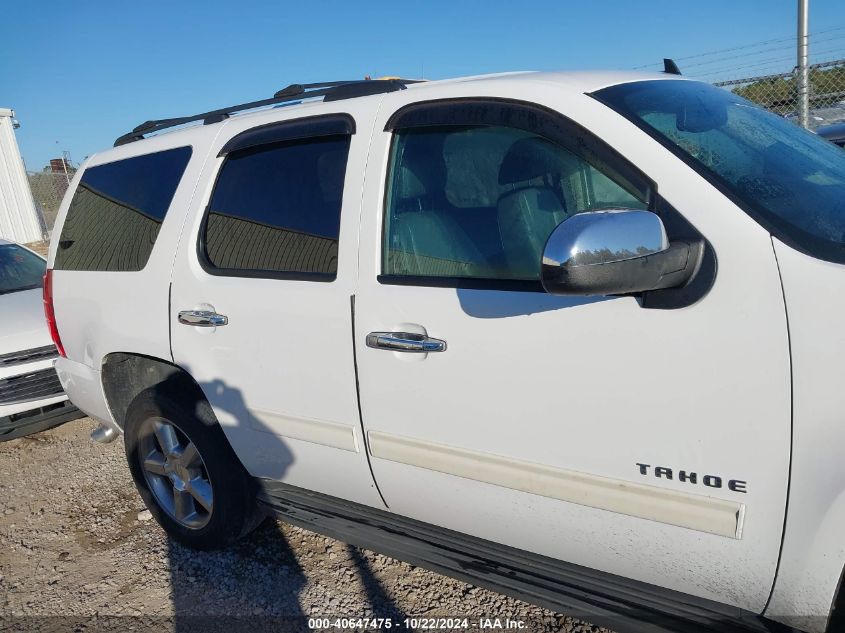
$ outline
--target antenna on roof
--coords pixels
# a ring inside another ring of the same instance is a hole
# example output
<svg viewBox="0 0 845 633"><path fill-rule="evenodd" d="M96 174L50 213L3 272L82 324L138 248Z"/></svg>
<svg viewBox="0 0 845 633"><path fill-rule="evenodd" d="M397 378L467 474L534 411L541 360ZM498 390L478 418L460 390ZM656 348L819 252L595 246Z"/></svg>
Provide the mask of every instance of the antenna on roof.
<svg viewBox="0 0 845 633"><path fill-rule="evenodd" d="M682 75L682 74L674 60L670 58L664 58L663 62L664 64L664 68L663 72L667 74Z"/></svg>

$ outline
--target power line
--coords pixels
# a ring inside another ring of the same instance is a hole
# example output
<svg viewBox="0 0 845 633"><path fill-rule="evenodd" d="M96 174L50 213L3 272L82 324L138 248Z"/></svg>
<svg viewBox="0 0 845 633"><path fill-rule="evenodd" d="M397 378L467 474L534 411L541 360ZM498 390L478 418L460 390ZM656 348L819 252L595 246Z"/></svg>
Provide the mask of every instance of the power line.
<svg viewBox="0 0 845 633"><path fill-rule="evenodd" d="M737 47L716 50L688 56L676 58L672 58L676 61L683 61L713 55L755 48L760 46L777 42L781 42L795 40L795 37L788 37L786 38L779 38L762 41ZM659 65L659 63L653 63L635 67L635 69L645 68Z"/></svg>
<svg viewBox="0 0 845 633"><path fill-rule="evenodd" d="M718 58L693 64L684 64L684 71L690 68L700 67L723 62L731 59L736 60L741 59L745 59L769 52L791 51L795 50L791 47L781 46L743 54ZM811 44L819 44L839 40L845 38L845 33L840 35L819 40L812 41Z"/></svg>
<svg viewBox="0 0 845 633"><path fill-rule="evenodd" d="M786 58L774 58L757 63L739 66L734 66L726 67L694 75L698 78L702 78L720 74L729 73L736 74L737 71L761 67L762 66L771 66L782 63L787 61L794 60L794 55ZM791 69L784 71L784 74L791 72Z"/></svg>
<svg viewBox="0 0 845 633"><path fill-rule="evenodd" d="M683 57L674 58L676 62L699 58L712 55L749 49L777 42L793 41L797 41L797 36L774 38L736 47L714 50ZM835 27L818 31L810 34L810 38L823 34L843 30L845 30L845 25ZM635 70L657 66L661 66L661 63L651 63L634 67Z"/></svg>
<svg viewBox="0 0 845 633"><path fill-rule="evenodd" d="M766 60L762 60L758 63L738 66L725 67L717 70L711 70L694 75L699 78L712 77L710 76L731 72L735 75L736 71L744 70L754 68L758 68L762 66L772 66L779 63L795 60L794 56L774 58ZM812 53L816 55L836 54L845 57L845 50L838 48ZM791 68L775 74L791 74L793 68Z"/></svg>

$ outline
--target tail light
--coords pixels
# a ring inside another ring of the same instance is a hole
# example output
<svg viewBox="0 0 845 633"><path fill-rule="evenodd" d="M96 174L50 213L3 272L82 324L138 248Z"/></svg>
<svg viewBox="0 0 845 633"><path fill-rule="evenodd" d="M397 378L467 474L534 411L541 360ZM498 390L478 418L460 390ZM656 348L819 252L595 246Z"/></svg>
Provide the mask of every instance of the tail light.
<svg viewBox="0 0 845 633"><path fill-rule="evenodd" d="M52 340L56 346L59 355L66 358L66 354L58 331L55 316L53 301L52 274L52 269L47 269L46 273L43 280L43 303L45 316Z"/></svg>

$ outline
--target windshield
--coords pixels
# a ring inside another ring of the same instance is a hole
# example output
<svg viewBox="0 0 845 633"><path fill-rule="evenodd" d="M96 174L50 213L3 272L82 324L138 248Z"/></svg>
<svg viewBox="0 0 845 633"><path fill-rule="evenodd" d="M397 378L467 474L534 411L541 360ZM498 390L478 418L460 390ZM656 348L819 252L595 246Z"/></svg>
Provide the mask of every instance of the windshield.
<svg viewBox="0 0 845 633"><path fill-rule="evenodd" d="M657 80L616 85L596 92L593 96L635 123L685 160L778 238L807 254L834 262L845 263L845 152L820 137L729 92L703 83L683 80Z"/></svg>
<svg viewBox="0 0 845 633"><path fill-rule="evenodd" d="M46 262L35 254L14 244L0 244L0 295L20 291L38 288L42 287L42 279L46 270Z"/></svg>

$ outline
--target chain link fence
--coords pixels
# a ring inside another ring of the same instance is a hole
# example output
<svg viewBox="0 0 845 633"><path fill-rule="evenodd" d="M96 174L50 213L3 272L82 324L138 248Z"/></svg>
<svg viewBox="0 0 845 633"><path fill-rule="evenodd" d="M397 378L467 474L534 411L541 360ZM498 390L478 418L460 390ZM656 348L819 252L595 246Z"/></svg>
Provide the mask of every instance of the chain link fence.
<svg viewBox="0 0 845 633"><path fill-rule="evenodd" d="M815 129L821 126L845 121L845 59L809 65L809 129ZM788 72L716 82L714 85L727 89L797 123L799 122L798 77L796 70Z"/></svg>
<svg viewBox="0 0 845 633"><path fill-rule="evenodd" d="M69 186L73 173L66 174L62 172L42 171L44 172L28 172L27 176L34 200L42 222L42 231L46 236L52 231L61 202Z"/></svg>

